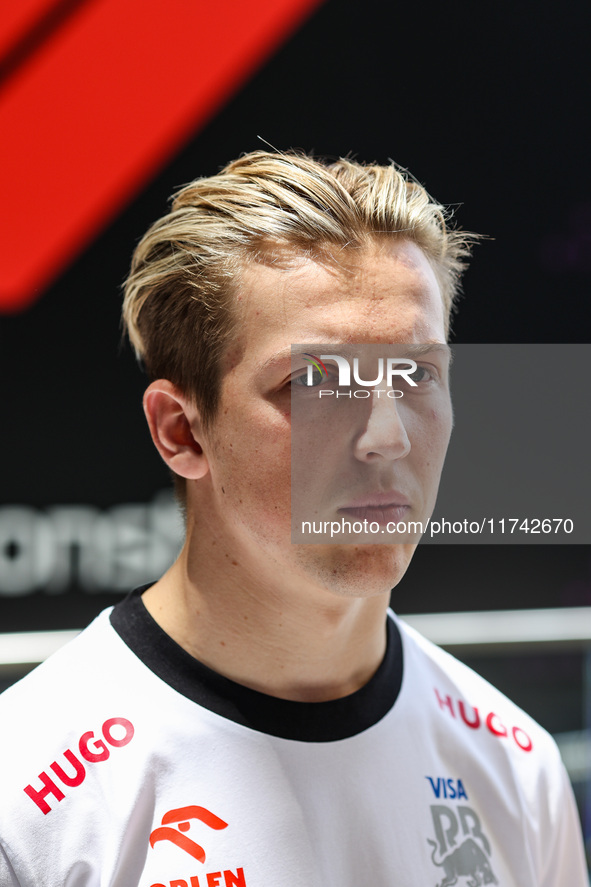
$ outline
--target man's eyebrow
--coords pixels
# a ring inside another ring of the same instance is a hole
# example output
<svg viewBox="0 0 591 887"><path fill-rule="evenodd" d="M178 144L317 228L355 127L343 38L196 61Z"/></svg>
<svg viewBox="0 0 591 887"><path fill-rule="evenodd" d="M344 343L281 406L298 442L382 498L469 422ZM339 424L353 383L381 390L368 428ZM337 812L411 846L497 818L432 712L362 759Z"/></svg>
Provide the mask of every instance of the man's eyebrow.
<svg viewBox="0 0 591 887"><path fill-rule="evenodd" d="M404 355L412 358L434 353L439 353L448 356L451 362L453 355L450 345L437 341L417 344L405 343L369 343L353 344L349 343L337 344L323 344L312 346L293 345L291 351L292 356L296 357L300 354L311 352L316 354L333 352L348 359L358 356L361 349L372 348L376 353L381 348L386 349L397 348L404 352Z"/></svg>
<svg viewBox="0 0 591 887"><path fill-rule="evenodd" d="M349 343L316 343L312 345L293 345L277 352L268 358L260 367L261 372L271 366L299 356L324 353L336 353L348 359L358 356L359 349L370 347L374 349L396 347L404 350L404 355L411 358L420 357L434 353L440 353L448 356L451 364L453 354L449 345L439 342L413 344L397 343L385 343L381 345L377 343L365 343L356 345Z"/></svg>
<svg viewBox="0 0 591 887"><path fill-rule="evenodd" d="M304 354L306 350L304 346L292 346L281 350L273 354L260 365L260 371L264 371L269 367L283 362L295 357L299 354Z"/></svg>
<svg viewBox="0 0 591 887"><path fill-rule="evenodd" d="M410 344L404 346L406 354L411 358L424 356L433 353L440 353L448 356L450 365L453 359L453 352L449 345L444 343L427 343L423 344Z"/></svg>
<svg viewBox="0 0 591 887"><path fill-rule="evenodd" d="M329 349L345 356L350 352L352 357L355 353L350 345L336 344L316 343L311 345L301 344L294 344L277 352L272 355L259 367L262 372L269 367L297 357L303 356L318 355L322 351Z"/></svg>

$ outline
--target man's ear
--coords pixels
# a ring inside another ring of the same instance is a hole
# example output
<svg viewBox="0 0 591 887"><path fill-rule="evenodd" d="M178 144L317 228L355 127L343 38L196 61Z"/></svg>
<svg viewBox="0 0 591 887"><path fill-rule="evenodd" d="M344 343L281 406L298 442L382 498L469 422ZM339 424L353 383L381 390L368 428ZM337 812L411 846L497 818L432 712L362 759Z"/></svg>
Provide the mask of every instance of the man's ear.
<svg viewBox="0 0 591 887"><path fill-rule="evenodd" d="M165 462L172 471L187 479L198 479L206 475L209 469L207 458L203 450L201 424L198 408L168 380L155 380L146 390L143 400L144 409L154 444Z"/></svg>

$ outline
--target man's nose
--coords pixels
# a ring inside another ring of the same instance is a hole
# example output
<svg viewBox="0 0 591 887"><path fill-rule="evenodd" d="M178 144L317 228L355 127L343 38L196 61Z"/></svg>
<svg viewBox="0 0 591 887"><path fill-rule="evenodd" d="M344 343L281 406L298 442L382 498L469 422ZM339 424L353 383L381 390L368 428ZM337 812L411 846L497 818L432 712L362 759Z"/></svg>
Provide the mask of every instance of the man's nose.
<svg viewBox="0 0 591 887"><path fill-rule="evenodd" d="M393 390L382 388L381 391L374 389L368 403L369 413L365 426L357 438L354 445L354 453L357 459L367 462L382 459L387 459L391 460L403 458L410 452L411 446L401 414L397 398L389 395Z"/></svg>

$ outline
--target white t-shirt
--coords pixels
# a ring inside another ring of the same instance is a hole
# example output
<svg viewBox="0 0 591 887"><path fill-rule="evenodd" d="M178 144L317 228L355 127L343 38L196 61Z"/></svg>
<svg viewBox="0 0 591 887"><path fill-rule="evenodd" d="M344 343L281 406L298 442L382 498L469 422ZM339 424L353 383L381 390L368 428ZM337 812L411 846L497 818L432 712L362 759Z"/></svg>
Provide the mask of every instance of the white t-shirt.
<svg viewBox="0 0 591 887"><path fill-rule="evenodd" d="M76 639L0 697L0 887L348 887L474 887L491 883L510 887L588 887L577 813L570 786L553 740L542 728L479 676L390 615L386 658L369 684L347 698L325 703L300 703L276 699L232 683L191 658L161 630L146 611L138 590L113 610L104 612Z"/></svg>

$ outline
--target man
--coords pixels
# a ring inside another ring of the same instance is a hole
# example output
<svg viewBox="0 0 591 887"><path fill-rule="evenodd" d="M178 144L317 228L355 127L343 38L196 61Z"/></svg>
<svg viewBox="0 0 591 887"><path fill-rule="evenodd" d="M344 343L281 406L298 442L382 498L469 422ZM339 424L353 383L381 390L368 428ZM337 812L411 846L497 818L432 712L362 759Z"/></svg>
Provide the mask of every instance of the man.
<svg viewBox="0 0 591 887"><path fill-rule="evenodd" d="M396 167L366 167L344 160L329 166L299 154L247 154L212 178L195 181L178 192L171 212L154 225L137 247L126 291L124 314L130 338L152 378L143 402L154 443L172 472L186 512L186 543L175 565L152 587L138 590L3 697L0 832L1 887L91 887L334 887L498 884L516 887L583 887L587 882L573 798L554 743L540 727L480 678L387 613L389 594L408 568L416 542L292 544L291 413L320 415L307 355L326 345L338 358L343 348L375 346L407 356L408 389L400 400L372 395L332 415L337 433L315 449L296 451L309 462L321 516L369 518L379 524L429 520L452 425L446 341L453 300L471 237L446 227L441 207Z"/></svg>

